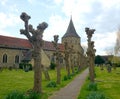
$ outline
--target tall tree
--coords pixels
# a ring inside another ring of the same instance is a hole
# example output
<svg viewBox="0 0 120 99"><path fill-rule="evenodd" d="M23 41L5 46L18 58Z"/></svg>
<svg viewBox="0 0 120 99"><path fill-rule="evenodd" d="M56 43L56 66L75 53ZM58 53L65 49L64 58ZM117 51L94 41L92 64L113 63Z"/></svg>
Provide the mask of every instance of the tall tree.
<svg viewBox="0 0 120 99"><path fill-rule="evenodd" d="M54 54L56 57L56 62L57 76L57 82L56 80L57 84L60 84L61 80L61 70L60 63L62 55L61 54L59 50L58 43L58 38L59 36L58 35L54 35L54 41L52 42L56 50Z"/></svg>
<svg viewBox="0 0 120 99"><path fill-rule="evenodd" d="M89 69L90 77L91 82L94 82L94 71L95 73L94 69L94 65L95 55L96 49L94 49L94 41L91 41L92 35L94 34L95 30L96 29L93 29L85 28L85 31L87 35L88 41L87 39L88 43L87 56Z"/></svg>
<svg viewBox="0 0 120 99"><path fill-rule="evenodd" d="M34 67L34 82L33 91L40 93L42 93L42 71L41 56L41 52L43 44L43 40L42 39L44 30L48 27L48 24L45 22L42 23L37 26L37 30L33 29L33 26L28 24L28 22L31 17L24 12L20 15L20 18L24 21L25 25L25 29L20 29L20 33L25 35L28 39L32 45L33 47L33 51Z"/></svg>
<svg viewBox="0 0 120 99"><path fill-rule="evenodd" d="M70 54L69 55L70 52L69 47L67 42L66 41L64 45L65 49L65 52L64 50L65 56L65 60L67 73L67 76L70 76L70 66L69 62Z"/></svg>

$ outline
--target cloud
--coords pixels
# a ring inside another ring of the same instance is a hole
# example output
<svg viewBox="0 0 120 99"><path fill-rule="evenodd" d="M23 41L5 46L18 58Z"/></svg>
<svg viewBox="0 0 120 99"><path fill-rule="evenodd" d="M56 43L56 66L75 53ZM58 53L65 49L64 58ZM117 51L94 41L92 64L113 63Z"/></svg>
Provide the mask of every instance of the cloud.
<svg viewBox="0 0 120 99"><path fill-rule="evenodd" d="M95 41L95 47L97 50L96 54L106 54L106 48L114 48L116 41L116 31L112 32L109 32L105 34L97 33L96 32L93 36L93 41Z"/></svg>
<svg viewBox="0 0 120 99"><path fill-rule="evenodd" d="M53 36L57 34L59 35L60 40L61 42L61 37L65 34L68 24L69 20L67 19L63 19L61 16L57 15L52 15L49 19L49 25L47 29L45 30L44 37L45 40L49 40L53 39Z"/></svg>
<svg viewBox="0 0 120 99"><path fill-rule="evenodd" d="M2 12L0 14L0 22L1 26L0 24L0 29L5 29L5 28L14 26L19 23L20 23L20 20L17 15L13 14L6 14Z"/></svg>
<svg viewBox="0 0 120 99"><path fill-rule="evenodd" d="M54 2L58 5L59 5L64 1L62 0L54 0Z"/></svg>
<svg viewBox="0 0 120 99"><path fill-rule="evenodd" d="M11 36L13 35L9 34L11 33L4 30L0 29L0 35Z"/></svg>
<svg viewBox="0 0 120 99"><path fill-rule="evenodd" d="M6 6L6 2L9 0L1 0L0 4L4 6L5 4Z"/></svg>
<svg viewBox="0 0 120 99"><path fill-rule="evenodd" d="M47 20L49 25L44 34L44 39L49 41L53 40L53 35L58 34L60 39L65 33L69 24L71 14L72 16L73 22L77 32L81 37L81 44L87 44L87 38L84 28L87 27L96 29L94 36L93 34L93 39L95 42L95 48L97 49L97 53L105 54L105 48L108 47L108 48L114 46L114 45L116 38L115 33L118 29L118 27L120 24L119 16L120 10L120 0L52 0L54 1L46 0L45 1L39 0L26 0L28 1L24 3L29 3L30 7L32 3L32 9L30 13L28 10L28 13L35 14L30 16L35 16L40 18L43 17ZM0 31L4 33L9 34L5 31L12 27L16 28L18 25L19 24L23 26L23 23L20 22L23 22L19 19L19 15L18 14L20 9L22 9L17 6L18 1L17 1L14 3L10 3L10 5L5 4L8 3L8 0L2 0L1 4L5 6L4 11L0 12ZM42 11L39 13L34 12L37 11L34 9L39 9ZM26 10L26 6L24 9ZM39 19L34 19L37 20ZM45 17L44 15L45 13Z"/></svg>

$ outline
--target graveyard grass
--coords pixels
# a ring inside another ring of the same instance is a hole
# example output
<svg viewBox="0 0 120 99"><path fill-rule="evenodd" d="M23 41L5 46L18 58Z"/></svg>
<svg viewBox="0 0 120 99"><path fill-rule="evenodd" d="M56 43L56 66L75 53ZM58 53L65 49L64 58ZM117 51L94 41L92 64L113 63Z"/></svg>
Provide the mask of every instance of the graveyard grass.
<svg viewBox="0 0 120 99"><path fill-rule="evenodd" d="M120 99L120 67L116 68L116 70L113 69L113 67L111 73L108 73L105 67L103 71L101 71L99 67L96 67L95 69L96 73L96 77L95 80L97 84L98 88L98 91L103 93L104 94L108 97L110 98L108 99ZM82 88L78 97L78 99L87 99L85 98L88 94L89 92L90 91L86 90L87 86L89 83L89 81L87 77L85 84L82 86Z"/></svg>
<svg viewBox="0 0 120 99"><path fill-rule="evenodd" d="M1 72L0 73L0 99L4 99L5 96L12 91L16 91L15 90L22 92L26 92L28 90L32 89L33 85L33 81L34 83L33 79L34 75L33 71L25 72L24 71L19 69L20 70L15 71L17 70L13 70L11 71L7 69L6 69ZM50 82L48 81L46 81L44 75L43 76L42 87L44 95L43 94L43 99L47 99L50 95L52 95L54 91L58 90L62 87L63 87L69 83L69 82L73 80L75 76L68 80L64 81L63 82L63 77L68 74L65 73L67 73L65 69L62 69L61 72L61 84L54 88L49 88L45 86ZM56 70L50 70L49 72L51 80L52 81L56 81Z"/></svg>

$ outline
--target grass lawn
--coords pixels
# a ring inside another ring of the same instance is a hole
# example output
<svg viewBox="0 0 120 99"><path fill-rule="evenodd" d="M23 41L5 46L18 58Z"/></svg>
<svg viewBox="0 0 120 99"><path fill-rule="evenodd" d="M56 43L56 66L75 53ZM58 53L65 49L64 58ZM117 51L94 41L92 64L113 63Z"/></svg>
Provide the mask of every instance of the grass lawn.
<svg viewBox="0 0 120 99"><path fill-rule="evenodd" d="M98 91L102 92L108 97L110 98L108 99L120 99L120 68L116 68L116 70L112 69L112 72L110 73L108 73L105 67L103 71L101 71L99 67L97 67L95 68L96 76L95 80L98 86ZM88 95L89 91L86 90L88 83L89 85L89 81L87 78L86 81L80 92L80 96L79 94L78 99L85 99L86 95Z"/></svg>
<svg viewBox="0 0 120 99"><path fill-rule="evenodd" d="M1 72L0 73L0 99L4 99L5 96L10 92L16 90L23 92L27 92L26 91L33 88L33 73L34 75L33 71L25 72L22 70L16 70L18 71L14 70L10 71L6 69ZM66 70L64 69L61 70L62 81L60 85L56 85L58 86L54 88L49 88L45 86L50 82L48 81L46 81L43 74L43 78L42 84L43 88L43 92L46 93L44 99L47 99L49 95L51 95L54 91L58 90L62 87L66 85L71 81L73 80L75 76L68 80L64 81L63 82L63 78L66 74ZM49 72L51 80L54 81L56 81L56 71L54 70L50 70Z"/></svg>

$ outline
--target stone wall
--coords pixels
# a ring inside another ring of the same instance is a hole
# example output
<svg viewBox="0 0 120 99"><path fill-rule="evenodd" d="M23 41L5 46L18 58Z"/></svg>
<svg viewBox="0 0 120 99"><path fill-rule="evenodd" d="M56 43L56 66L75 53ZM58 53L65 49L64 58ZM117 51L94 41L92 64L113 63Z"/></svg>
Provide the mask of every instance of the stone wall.
<svg viewBox="0 0 120 99"><path fill-rule="evenodd" d="M2 48L0 48L0 67L7 67L14 66L18 67L20 62L21 62L21 61L23 57L23 51L27 51L26 50L16 49ZM54 57L54 62L56 62L55 57L53 55L54 51L46 51L48 50L44 51L48 58L47 59L47 64L49 61L49 64L51 60L52 62ZM6 54L7 56L7 63L3 63L3 55ZM19 63L15 63L15 56L18 55L19 57ZM29 62L33 65L34 65L34 63L33 59ZM65 64L64 58L63 61L62 65L64 66ZM62 55L64 56L63 52Z"/></svg>
<svg viewBox="0 0 120 99"><path fill-rule="evenodd" d="M0 66L3 67L7 67L14 66L12 65L18 66L18 64L20 63L15 63L15 56L18 55L19 57L19 62L21 61L22 57L23 53L22 55L22 50L15 49L1 48L0 49ZM3 55L6 54L7 56L7 63L3 63Z"/></svg>

